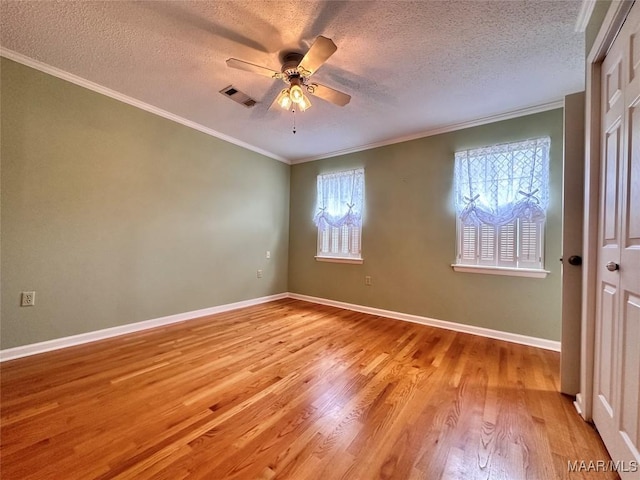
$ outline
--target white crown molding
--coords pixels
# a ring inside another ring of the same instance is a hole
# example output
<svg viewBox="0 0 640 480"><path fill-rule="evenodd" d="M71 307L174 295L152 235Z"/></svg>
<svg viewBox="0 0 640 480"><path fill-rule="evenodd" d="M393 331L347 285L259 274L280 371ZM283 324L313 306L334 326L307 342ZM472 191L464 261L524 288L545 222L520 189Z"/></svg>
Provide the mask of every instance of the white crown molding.
<svg viewBox="0 0 640 480"><path fill-rule="evenodd" d="M581 7L576 21L575 30L576 33L583 33L586 29L596 4L596 0L582 0Z"/></svg>
<svg viewBox="0 0 640 480"><path fill-rule="evenodd" d="M120 101L222 140L284 163L289 165L309 162L348 154L436 135L510 119L564 107L564 101L560 100L548 103L481 118L466 122L454 124L405 136L394 138L319 155L292 160L244 142L200 124L123 94L53 66L0 46L0 56L4 57L35 69Z"/></svg>
<svg viewBox="0 0 640 480"><path fill-rule="evenodd" d="M0 362L6 361L59 349L88 343L171 324L190 320L206 316L256 305L289 297L287 293L277 294L218 306L182 313L134 323L85 333L7 349L0 351Z"/></svg>
<svg viewBox="0 0 640 480"><path fill-rule="evenodd" d="M51 75L133 106L214 137L287 164L291 164L287 159L273 153L249 144L185 118L179 116L116 91L68 72L31 58L19 53L0 46L0 55L6 58Z"/></svg>
<svg viewBox="0 0 640 480"><path fill-rule="evenodd" d="M321 155L297 159L290 162L292 165L330 158L371 149L437 135L488 124L552 110L564 107L564 99L544 104L516 110L500 114L489 116L466 122L454 124L405 136L341 150Z"/></svg>
<svg viewBox="0 0 640 480"><path fill-rule="evenodd" d="M434 319L426 317L381 309L304 295L293 293L289 293L289 298L325 305L332 306L345 309L414 323L486 337L505 341L559 352L561 348L561 343L556 341L495 330L481 327Z"/></svg>

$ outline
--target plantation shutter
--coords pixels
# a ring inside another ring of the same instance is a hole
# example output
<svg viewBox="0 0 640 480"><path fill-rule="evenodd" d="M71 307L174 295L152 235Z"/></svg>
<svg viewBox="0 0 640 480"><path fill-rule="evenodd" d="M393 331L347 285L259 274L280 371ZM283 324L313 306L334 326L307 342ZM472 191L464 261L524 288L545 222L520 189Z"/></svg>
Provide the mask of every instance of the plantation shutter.
<svg viewBox="0 0 640 480"><path fill-rule="evenodd" d="M530 222L522 220L521 223L519 243L520 249L520 264L524 267L534 268L540 264L542 255L541 248L542 242L541 242L543 227L542 222Z"/></svg>
<svg viewBox="0 0 640 480"><path fill-rule="evenodd" d="M480 263L485 263L491 265L495 264L496 254L496 227L488 224L482 224L480 227Z"/></svg>
<svg viewBox="0 0 640 480"><path fill-rule="evenodd" d="M462 228L462 233L461 246L460 251L462 252L461 259L465 263L474 262L477 258L477 227L473 225L464 225Z"/></svg>
<svg viewBox="0 0 640 480"><path fill-rule="evenodd" d="M499 264L502 266L516 266L517 255L516 248L516 221L514 221L499 227L498 249L499 255Z"/></svg>

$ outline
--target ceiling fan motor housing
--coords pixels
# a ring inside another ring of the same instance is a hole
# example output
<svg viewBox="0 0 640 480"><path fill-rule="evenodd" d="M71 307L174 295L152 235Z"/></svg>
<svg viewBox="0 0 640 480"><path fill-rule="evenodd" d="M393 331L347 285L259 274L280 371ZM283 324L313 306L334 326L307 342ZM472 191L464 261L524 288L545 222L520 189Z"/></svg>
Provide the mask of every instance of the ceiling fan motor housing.
<svg viewBox="0 0 640 480"><path fill-rule="evenodd" d="M281 68L282 73L288 74L293 73L297 73L297 68L300 63L304 57L301 53L295 52L288 52L282 56L282 70Z"/></svg>

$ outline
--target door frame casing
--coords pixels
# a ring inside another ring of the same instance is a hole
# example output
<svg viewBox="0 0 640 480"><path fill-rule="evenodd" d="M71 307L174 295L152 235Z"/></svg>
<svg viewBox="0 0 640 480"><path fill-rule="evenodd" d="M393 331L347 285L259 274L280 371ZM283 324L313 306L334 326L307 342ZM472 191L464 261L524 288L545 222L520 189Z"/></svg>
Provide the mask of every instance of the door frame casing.
<svg viewBox="0 0 640 480"><path fill-rule="evenodd" d="M612 1L586 61L585 131L584 206L583 260L582 292L580 385L580 392L576 396L575 407L586 422L592 420L595 337L596 312L598 227L600 196L600 173L601 151L600 133L601 125L601 65L623 24L634 2L628 0Z"/></svg>

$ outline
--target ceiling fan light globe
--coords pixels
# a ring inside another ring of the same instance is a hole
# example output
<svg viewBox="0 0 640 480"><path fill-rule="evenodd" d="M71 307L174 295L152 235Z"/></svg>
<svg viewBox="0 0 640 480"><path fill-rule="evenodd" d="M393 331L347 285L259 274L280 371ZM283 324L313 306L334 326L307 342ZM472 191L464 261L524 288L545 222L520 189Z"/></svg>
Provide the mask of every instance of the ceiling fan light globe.
<svg viewBox="0 0 640 480"><path fill-rule="evenodd" d="M299 104L304 100L304 94L300 86L298 85L293 85L290 89L290 97L291 99L294 103Z"/></svg>
<svg viewBox="0 0 640 480"><path fill-rule="evenodd" d="M279 102L280 107L286 110L287 110L291 107L292 103L290 98L288 97L284 97L281 102Z"/></svg>
<svg viewBox="0 0 640 480"><path fill-rule="evenodd" d="M302 100L298 103L298 105L301 111L305 111L312 106L312 105L309 99L306 95L303 94Z"/></svg>
<svg viewBox="0 0 640 480"><path fill-rule="evenodd" d="M288 111L292 104L291 98L290 98L288 89L286 89L281 92L276 100L279 106L284 109Z"/></svg>

